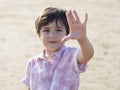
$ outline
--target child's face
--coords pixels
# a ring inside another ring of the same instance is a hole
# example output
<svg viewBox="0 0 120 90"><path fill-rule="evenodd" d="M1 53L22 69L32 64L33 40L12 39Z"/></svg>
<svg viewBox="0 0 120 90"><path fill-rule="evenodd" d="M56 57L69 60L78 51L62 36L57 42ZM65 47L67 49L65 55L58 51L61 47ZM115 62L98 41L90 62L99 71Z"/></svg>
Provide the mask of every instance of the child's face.
<svg viewBox="0 0 120 90"><path fill-rule="evenodd" d="M66 37L66 31L65 26L60 24L59 20L58 23L58 25L56 25L56 21L53 21L53 22L47 25L42 27L40 32L40 36L41 40L47 51L49 51L54 52L54 53L62 47L63 43L62 44L61 40L65 35Z"/></svg>

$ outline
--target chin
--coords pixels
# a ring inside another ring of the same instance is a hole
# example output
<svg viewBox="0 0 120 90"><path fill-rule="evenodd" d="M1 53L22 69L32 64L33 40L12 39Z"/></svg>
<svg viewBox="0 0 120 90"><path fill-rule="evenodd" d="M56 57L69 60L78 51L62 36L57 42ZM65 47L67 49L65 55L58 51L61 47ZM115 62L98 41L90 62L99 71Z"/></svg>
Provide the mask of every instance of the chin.
<svg viewBox="0 0 120 90"><path fill-rule="evenodd" d="M60 48L53 47L49 49L51 52L57 52Z"/></svg>

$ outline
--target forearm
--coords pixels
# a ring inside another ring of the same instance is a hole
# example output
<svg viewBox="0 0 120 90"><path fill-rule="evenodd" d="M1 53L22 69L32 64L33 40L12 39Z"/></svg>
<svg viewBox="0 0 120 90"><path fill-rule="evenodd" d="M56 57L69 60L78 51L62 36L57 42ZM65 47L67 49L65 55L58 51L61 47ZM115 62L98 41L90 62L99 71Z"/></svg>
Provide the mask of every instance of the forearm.
<svg viewBox="0 0 120 90"><path fill-rule="evenodd" d="M93 55L94 54L94 50L92 45L88 39L87 36L85 39L81 41L82 40L78 40L78 42L80 46L81 49L78 54L78 62L81 63L87 63L89 61L87 60L91 60L90 59Z"/></svg>

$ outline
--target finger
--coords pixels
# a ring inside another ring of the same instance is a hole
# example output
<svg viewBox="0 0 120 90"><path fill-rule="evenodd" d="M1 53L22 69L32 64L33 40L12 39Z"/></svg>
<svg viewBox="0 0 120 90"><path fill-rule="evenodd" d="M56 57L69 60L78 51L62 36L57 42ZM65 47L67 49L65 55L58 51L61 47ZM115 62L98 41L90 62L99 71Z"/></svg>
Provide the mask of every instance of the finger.
<svg viewBox="0 0 120 90"><path fill-rule="evenodd" d="M71 39L70 35L66 36L62 38L62 43L64 43L70 39Z"/></svg>
<svg viewBox="0 0 120 90"><path fill-rule="evenodd" d="M71 27L72 24L74 24L75 20L71 10L70 10L66 13L68 23Z"/></svg>
<svg viewBox="0 0 120 90"><path fill-rule="evenodd" d="M72 22L70 18L70 12L69 10L66 14L67 20L70 27L72 24Z"/></svg>
<svg viewBox="0 0 120 90"><path fill-rule="evenodd" d="M75 21L79 23L80 21L80 19L76 11L74 9L73 14L74 12Z"/></svg>
<svg viewBox="0 0 120 90"><path fill-rule="evenodd" d="M73 11L70 10L70 18L73 24L75 23L75 19Z"/></svg>
<svg viewBox="0 0 120 90"><path fill-rule="evenodd" d="M87 12L85 15L84 25L85 24L87 24L88 16Z"/></svg>

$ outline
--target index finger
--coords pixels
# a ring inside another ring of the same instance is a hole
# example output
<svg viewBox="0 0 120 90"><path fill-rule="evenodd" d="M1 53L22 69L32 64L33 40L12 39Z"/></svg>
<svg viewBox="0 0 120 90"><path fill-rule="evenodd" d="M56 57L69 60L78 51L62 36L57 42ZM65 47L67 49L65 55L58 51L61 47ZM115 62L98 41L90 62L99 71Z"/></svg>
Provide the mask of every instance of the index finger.
<svg viewBox="0 0 120 90"><path fill-rule="evenodd" d="M71 10L69 10L66 14L66 16L69 26L73 26L71 25L76 21L72 20L75 18L73 18Z"/></svg>

